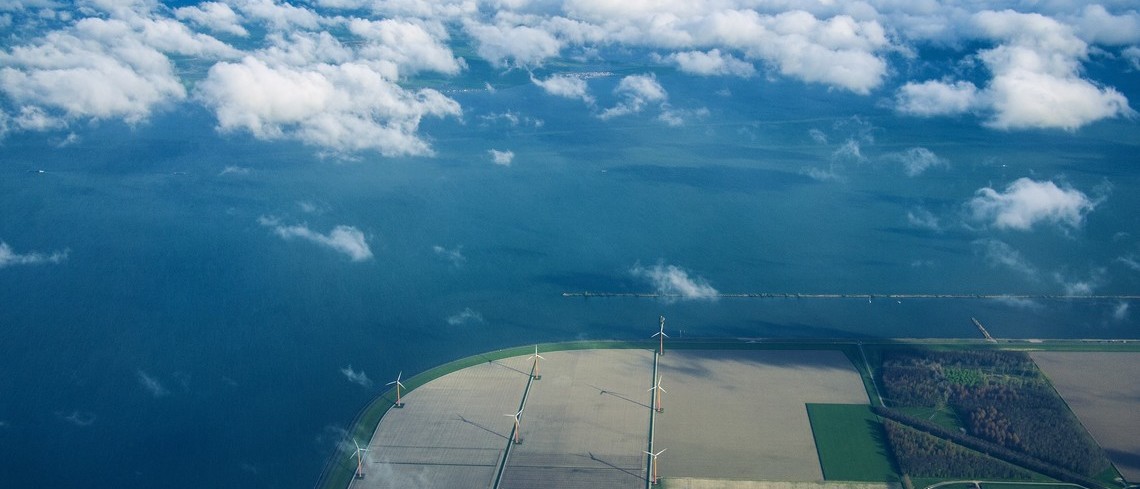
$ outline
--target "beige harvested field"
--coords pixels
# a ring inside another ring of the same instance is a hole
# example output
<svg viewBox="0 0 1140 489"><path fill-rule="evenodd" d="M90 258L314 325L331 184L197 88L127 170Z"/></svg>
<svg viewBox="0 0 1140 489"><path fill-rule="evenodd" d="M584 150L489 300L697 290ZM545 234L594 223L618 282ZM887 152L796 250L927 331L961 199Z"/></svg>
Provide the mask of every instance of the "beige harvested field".
<svg viewBox="0 0 1140 489"><path fill-rule="evenodd" d="M868 399L859 375L843 353L835 351L708 351L668 350L660 359L659 373L663 376L665 412L656 416L655 450L669 449L660 459L660 475L668 480L678 477L686 478L782 481L821 481L823 477L806 409L805 403L867 403Z"/></svg>
<svg viewBox="0 0 1140 489"><path fill-rule="evenodd" d="M642 350L585 350L546 353L540 367L541 379L532 382L521 421L523 443L511 449L500 485L503 489L528 489L540 487L602 489L644 487L646 457L641 452L647 448L650 409L646 389L652 376L653 352Z"/></svg>
<svg viewBox="0 0 1140 489"><path fill-rule="evenodd" d="M502 414L517 411L529 374L529 364L523 356L494 362L482 364L451 373L422 386L404 397L405 408L390 410L379 425L369 445L365 463L366 478L352 481L351 488L462 488L482 489L491 488L514 422Z"/></svg>
<svg viewBox="0 0 1140 489"><path fill-rule="evenodd" d="M1109 458L1126 479L1133 483L1140 482L1140 381L1140 353L1132 352L1034 352L1030 355L1052 382L1056 389L1087 429L1108 454Z"/></svg>

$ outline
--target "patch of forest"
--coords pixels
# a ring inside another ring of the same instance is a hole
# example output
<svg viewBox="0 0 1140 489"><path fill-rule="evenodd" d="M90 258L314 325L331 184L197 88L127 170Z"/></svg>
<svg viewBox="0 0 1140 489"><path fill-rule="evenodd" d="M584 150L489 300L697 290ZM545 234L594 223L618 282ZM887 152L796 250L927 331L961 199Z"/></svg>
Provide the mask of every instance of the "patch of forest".
<svg viewBox="0 0 1140 489"><path fill-rule="evenodd" d="M886 418L883 423L887 439L901 471L911 476L929 478L953 478L968 474L974 478L1015 479L1029 480L1033 477L1032 473L1013 465L926 433Z"/></svg>
<svg viewBox="0 0 1140 489"><path fill-rule="evenodd" d="M900 350L885 352L880 372L882 385L891 406L938 407L949 406L971 435L1018 453L1023 453L1052 465L1089 477L1094 477L1108 467L1108 461L1102 450L1067 407L1026 353L1005 351L940 351Z"/></svg>

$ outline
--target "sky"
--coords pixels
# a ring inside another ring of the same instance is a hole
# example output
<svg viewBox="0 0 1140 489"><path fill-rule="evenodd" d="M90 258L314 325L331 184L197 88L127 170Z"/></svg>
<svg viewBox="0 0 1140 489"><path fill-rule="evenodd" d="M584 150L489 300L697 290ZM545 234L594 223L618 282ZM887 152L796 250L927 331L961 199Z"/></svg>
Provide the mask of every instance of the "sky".
<svg viewBox="0 0 1140 489"><path fill-rule="evenodd" d="M663 313L678 336L973 336L972 315L998 336L1140 337L1134 301L1057 302L1009 297L987 302L852 302L735 301L719 295L750 292L1125 295L1140 294L1140 125L1140 1L728 0L420 1L416 0L0 1L0 372L0 479L41 483L57 439L88 453L45 481L56 487L146 487L156 472L168 475L173 487L310 487L328 454L343 448L346 424L388 381L462 356L532 342L649 336ZM662 300L568 300L560 291L664 293ZM178 453L160 450L169 436L187 440Z"/></svg>

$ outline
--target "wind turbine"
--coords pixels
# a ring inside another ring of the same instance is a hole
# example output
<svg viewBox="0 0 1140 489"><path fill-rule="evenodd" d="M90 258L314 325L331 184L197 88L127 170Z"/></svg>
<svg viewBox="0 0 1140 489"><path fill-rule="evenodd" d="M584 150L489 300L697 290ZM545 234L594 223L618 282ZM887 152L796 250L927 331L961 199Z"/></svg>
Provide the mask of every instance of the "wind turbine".
<svg viewBox="0 0 1140 489"><path fill-rule="evenodd" d="M660 328L659 332L650 337L659 337L659 347L658 354L663 355L663 338L668 336L664 331L665 318L662 314L660 317Z"/></svg>
<svg viewBox="0 0 1140 489"><path fill-rule="evenodd" d="M642 452L652 457L651 466L651 474L650 484L656 485L659 481L658 474L658 464L657 459L661 454L667 450L667 448L655 453L647 451Z"/></svg>
<svg viewBox="0 0 1140 489"><path fill-rule="evenodd" d="M655 391L655 409L658 413L662 413L663 409L661 401L661 393L668 393L661 386L661 380L662 376L658 375L657 381L655 385L648 390L650 391Z"/></svg>
<svg viewBox="0 0 1140 489"><path fill-rule="evenodd" d="M396 385L397 397L394 407L399 408L403 408L404 404L401 400L401 388L407 388L401 383L402 370L398 375L396 380L393 381L386 384L386 386L391 385Z"/></svg>
<svg viewBox="0 0 1140 489"><path fill-rule="evenodd" d="M354 437L353 441L356 448L355 453L349 455L350 458L354 456L354 454L357 459L357 467L355 475L355 479L363 479L364 477L361 452L365 452L369 450L365 448L361 448L357 441L356 441Z"/></svg>
<svg viewBox="0 0 1140 489"><path fill-rule="evenodd" d="M512 417L514 421L514 437L513 442L516 444L520 444L522 440L521 441L520 434L520 416L524 409L520 409L517 413L511 414L504 414L504 416Z"/></svg>
<svg viewBox="0 0 1140 489"><path fill-rule="evenodd" d="M534 360L532 377L535 381L541 379L541 375L539 373L539 359L546 359L538 353L538 345L535 345L535 353L528 358Z"/></svg>

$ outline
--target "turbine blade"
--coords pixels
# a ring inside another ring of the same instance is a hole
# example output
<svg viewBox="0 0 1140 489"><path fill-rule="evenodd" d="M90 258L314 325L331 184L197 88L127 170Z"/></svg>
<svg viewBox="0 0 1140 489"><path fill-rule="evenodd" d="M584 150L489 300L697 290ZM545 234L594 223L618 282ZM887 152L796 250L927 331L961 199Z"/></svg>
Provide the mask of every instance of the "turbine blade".
<svg viewBox="0 0 1140 489"><path fill-rule="evenodd" d="M361 448L357 441L358 440L353 439L354 445L356 446L357 450L360 450Z"/></svg>
<svg viewBox="0 0 1140 489"><path fill-rule="evenodd" d="M658 456L665 452L667 449L666 447L656 454Z"/></svg>

